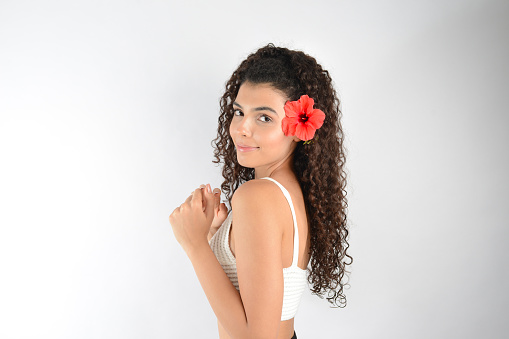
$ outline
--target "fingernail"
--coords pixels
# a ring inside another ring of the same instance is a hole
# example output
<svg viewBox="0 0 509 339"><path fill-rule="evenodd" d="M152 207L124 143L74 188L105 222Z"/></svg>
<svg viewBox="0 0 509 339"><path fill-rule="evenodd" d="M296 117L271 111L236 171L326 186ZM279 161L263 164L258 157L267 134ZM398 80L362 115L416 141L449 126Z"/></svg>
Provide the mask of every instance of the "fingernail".
<svg viewBox="0 0 509 339"><path fill-rule="evenodd" d="M211 189L210 184L207 184L207 189L208 193L212 193Z"/></svg>

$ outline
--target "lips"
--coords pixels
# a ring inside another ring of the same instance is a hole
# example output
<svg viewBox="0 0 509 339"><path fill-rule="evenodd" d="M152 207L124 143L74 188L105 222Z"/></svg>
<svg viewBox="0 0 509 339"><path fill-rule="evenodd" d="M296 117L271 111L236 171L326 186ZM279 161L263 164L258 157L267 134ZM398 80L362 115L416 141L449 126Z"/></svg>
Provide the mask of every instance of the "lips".
<svg viewBox="0 0 509 339"><path fill-rule="evenodd" d="M241 144L237 144L237 149L240 151L250 151L258 149L258 147L255 147Z"/></svg>
<svg viewBox="0 0 509 339"><path fill-rule="evenodd" d="M238 144L237 143L238 147L247 148L259 148L257 147L247 145L239 144Z"/></svg>

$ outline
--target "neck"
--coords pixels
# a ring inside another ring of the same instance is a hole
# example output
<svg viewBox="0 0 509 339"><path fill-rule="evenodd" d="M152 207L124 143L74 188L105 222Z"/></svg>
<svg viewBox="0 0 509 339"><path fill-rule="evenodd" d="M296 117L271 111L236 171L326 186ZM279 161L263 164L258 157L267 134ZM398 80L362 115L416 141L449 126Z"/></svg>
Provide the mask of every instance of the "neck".
<svg viewBox="0 0 509 339"><path fill-rule="evenodd" d="M293 173L293 161L294 157L293 152L278 162L267 167L261 168L255 168L255 179L259 179L265 177L271 177L277 173L283 172L287 172L289 171Z"/></svg>

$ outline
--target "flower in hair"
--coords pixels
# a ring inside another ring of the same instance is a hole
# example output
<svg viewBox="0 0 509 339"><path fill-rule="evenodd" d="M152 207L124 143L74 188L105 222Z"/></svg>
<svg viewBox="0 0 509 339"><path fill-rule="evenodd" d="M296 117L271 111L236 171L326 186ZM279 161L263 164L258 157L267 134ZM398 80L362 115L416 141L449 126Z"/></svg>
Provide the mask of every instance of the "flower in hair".
<svg viewBox="0 0 509 339"><path fill-rule="evenodd" d="M282 128L285 135L288 136L294 135L305 142L304 144L309 143L314 136L316 130L322 126L326 115L321 110L313 108L314 100L307 95L302 95L298 101L287 101L284 107L285 113L285 118L282 119Z"/></svg>

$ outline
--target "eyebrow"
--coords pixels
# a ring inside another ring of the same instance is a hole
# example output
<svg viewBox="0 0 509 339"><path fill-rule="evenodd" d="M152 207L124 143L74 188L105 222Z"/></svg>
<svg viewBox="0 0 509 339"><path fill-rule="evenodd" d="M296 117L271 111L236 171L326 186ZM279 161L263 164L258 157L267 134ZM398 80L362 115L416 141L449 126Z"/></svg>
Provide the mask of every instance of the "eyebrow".
<svg viewBox="0 0 509 339"><path fill-rule="evenodd" d="M254 111L270 111L277 115L279 114L275 111L275 110L271 108L266 106L261 106L263 107L258 107L254 108ZM242 109L244 108L239 104L237 102L233 102L233 105L235 105Z"/></svg>

